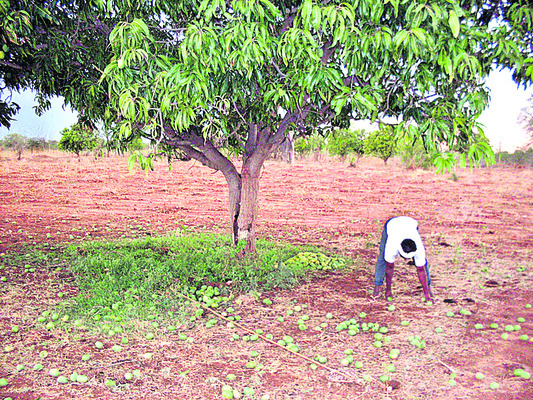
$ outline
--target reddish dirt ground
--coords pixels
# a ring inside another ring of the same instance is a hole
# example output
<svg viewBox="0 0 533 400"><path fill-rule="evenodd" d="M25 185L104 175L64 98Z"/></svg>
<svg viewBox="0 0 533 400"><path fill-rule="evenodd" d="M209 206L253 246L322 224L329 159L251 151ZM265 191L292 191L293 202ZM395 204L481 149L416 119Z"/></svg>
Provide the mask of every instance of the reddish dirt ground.
<svg viewBox="0 0 533 400"><path fill-rule="evenodd" d="M278 335L291 334L305 348L304 355L328 354L331 366L359 379L351 383L326 370L310 371L308 363L262 341L253 345L262 355L265 369L258 371L245 368L252 347L246 343L228 342L230 329L194 328L195 342L187 346L171 336L148 344L139 337L124 355L99 352L92 367L80 366L71 354L85 354L94 339L87 336L75 343L65 333L30 329L40 311L58 301L50 289L60 285L68 294L69 276L60 284L44 273L10 278L0 291L2 346L11 345L16 351L0 355L0 376L17 382L0 390L0 397L20 398L217 399L226 374L237 374L236 387L255 386L257 398L266 393L273 399L533 399L533 381L511 376L515 367L533 373L533 343L517 340L522 333L533 337L533 311L523 306L533 302L533 170L496 167L479 170L457 170L453 176L418 170L407 171L392 162L387 167L376 160L365 160L355 169L342 162L323 160L299 160L293 167L276 161L267 161L261 177L259 236L299 244L314 244L355 259L355 267L347 272L331 272L292 291L276 291L267 294L275 303L267 308L250 296L242 296L237 306L245 324ZM140 171L128 172L126 157L78 160L62 153L28 154L18 163L11 153L0 153L0 253L16 252L21 244L74 242L86 239L128 237L167 232L182 226L228 233L226 185L222 175L193 162L175 164L172 172L162 163L147 175ZM368 300L377 248L383 223L393 215L410 215L418 220L431 265L436 304L427 307L419 302L421 291L412 267L399 262L394 282L396 312L390 313L384 300ZM334 325L363 311L390 327L391 340L401 351L391 385L382 384L373 377L369 383L359 384L361 374L353 368L338 368L342 350L349 346L373 373L389 363L388 352L377 352L369 335L364 338L335 333ZM91 381L84 385L61 385L32 371L13 372L18 362L35 363L35 357L43 347L54 350L45 367L60 362L72 369L84 368ZM294 304L308 304L307 314L316 322L331 322L326 331L299 331L296 324L276 326L276 318ZM502 331L474 330L475 323L516 324L516 317L525 317L521 332L513 332L507 342L499 338ZM141 368L145 377L129 384L121 377L127 369ZM414 349L407 340L408 335L419 334L428 342L425 350ZM458 312L461 307L472 311L471 317L444 318L446 311ZM9 332L14 314L26 333L22 335ZM102 382L110 376L123 385L111 391ZM457 373L457 387L448 387L449 373ZM141 358L149 346L155 357L149 360ZM400 320L411 319L409 329L400 329ZM498 391L487 388L492 380L500 383ZM327 311L336 315L332 322L323 319ZM476 371L487 375L484 381L474 379ZM444 334L436 335L435 326L444 328Z"/></svg>

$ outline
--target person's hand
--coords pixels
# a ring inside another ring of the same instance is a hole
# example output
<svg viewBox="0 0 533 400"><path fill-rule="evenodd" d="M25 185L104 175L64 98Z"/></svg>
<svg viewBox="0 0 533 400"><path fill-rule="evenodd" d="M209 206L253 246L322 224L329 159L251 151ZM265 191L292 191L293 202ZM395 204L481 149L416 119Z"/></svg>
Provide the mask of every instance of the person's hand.
<svg viewBox="0 0 533 400"><path fill-rule="evenodd" d="M428 286L428 291L424 290L424 294L426 301L430 301L435 302L435 298L433 293L432 290L431 286Z"/></svg>
<svg viewBox="0 0 533 400"><path fill-rule="evenodd" d="M428 301L433 301L433 295L431 289L431 288L428 283L427 274L426 269L425 271L425 266L421 266L423 267L417 267L417 274L424 292L424 296L427 302Z"/></svg>

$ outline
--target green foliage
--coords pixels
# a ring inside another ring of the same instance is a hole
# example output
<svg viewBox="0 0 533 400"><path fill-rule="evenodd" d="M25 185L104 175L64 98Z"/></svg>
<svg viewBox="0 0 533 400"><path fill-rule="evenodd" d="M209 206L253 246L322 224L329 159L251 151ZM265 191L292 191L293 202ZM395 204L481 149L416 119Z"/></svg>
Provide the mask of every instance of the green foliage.
<svg viewBox="0 0 533 400"><path fill-rule="evenodd" d="M524 166L533 167L533 148L530 148L526 150L517 150L512 153L504 152L500 152L496 154L496 158L498 161L500 163L512 166Z"/></svg>
<svg viewBox="0 0 533 400"><path fill-rule="evenodd" d="M104 71L103 81L109 83L110 119L120 121L119 138L127 140L137 133L155 140L176 143L200 160L210 155L196 144L199 136L218 147L238 146L246 156L255 149L251 133L257 127L274 142L280 143L286 129L297 128L297 133L309 134L307 130L326 121L338 127L352 117L358 119L375 119L382 115L397 117L410 124L411 132L424 140L426 148L433 154L443 142L449 147L463 148L476 124L475 119L488 103L483 81L495 63L513 66L516 70L515 79L527 82L528 31L523 27L532 27L532 11L525 3L503 8L502 15L514 24L489 26L490 18L479 12L479 6L457 1L425 3L409 2L376 2L363 0L355 4L334 1L325 4L308 1L296 2L289 7L277 2L202 2L198 8L192 4L194 19L178 19L181 9L172 15L174 26L183 29L183 41L160 41L154 36L163 30L153 30L145 20L140 18L117 24L109 38L114 56ZM516 36L509 36L509 29L516 30ZM346 77L345 68L354 75Z"/></svg>
<svg viewBox="0 0 533 400"><path fill-rule="evenodd" d="M119 122L118 137L130 141L134 132L159 139L182 133L192 127L200 127L203 136L225 147L242 147L248 132L238 123L263 121L263 128L282 132L290 126L302 131L325 120L341 127L350 117L375 119L379 114L400 117L407 123L415 122L414 131L427 142L426 147L432 153L444 141L449 147L462 140L475 125L473 121L487 104L482 82L494 64L512 67L517 82L527 83L533 75L533 60L530 53L533 11L528 1L507 2L483 6L484 2L387 2L364 0L355 3L336 1L324 3L307 1L282 2L202 1L179 2L161 0L132 2L75 1L43 7L39 2L3 2L0 8L0 46L0 75L7 89L38 88L39 113L49 106L48 98L53 95L64 95L67 104L95 119ZM9 120L11 103L0 100L0 114ZM278 106L288 112L283 118L277 114ZM96 83L104 69L103 86ZM110 104L106 98L106 91L112 96ZM142 133L136 129L143 126L148 128ZM346 76L343 67L354 75Z"/></svg>
<svg viewBox="0 0 533 400"><path fill-rule="evenodd" d="M397 141L394 132L391 128L387 127L380 130L372 132L365 138L364 143L363 149L365 154L372 155L382 159L386 165L388 159L394 155L396 150L396 145Z"/></svg>
<svg viewBox="0 0 533 400"><path fill-rule="evenodd" d="M433 159L433 163L437 169L437 173L442 173L446 171L450 172L454 168L458 161L463 168L469 164L470 168L479 167L482 165L491 165L495 163L495 156L486 138L484 136L482 131L481 133L474 137L466 153L452 149L448 151L434 154Z"/></svg>
<svg viewBox="0 0 533 400"><path fill-rule="evenodd" d="M127 150L131 152L144 150L146 147L145 143L143 142L141 138L136 138L136 139L129 143L128 142L127 149Z"/></svg>
<svg viewBox="0 0 533 400"><path fill-rule="evenodd" d="M469 147L467 153L461 152L460 157L460 163L463 168L469 164L470 168L477 167L481 166L482 162L486 165L493 165L495 162L495 156L492 149L489 144L487 139L482 135L478 140L474 141Z"/></svg>
<svg viewBox="0 0 533 400"><path fill-rule="evenodd" d="M20 160L23 152L24 151L29 148L29 140L26 136L19 134L13 133L6 136L3 141L3 146L8 149L10 149L17 153L18 160Z"/></svg>
<svg viewBox="0 0 533 400"><path fill-rule="evenodd" d="M83 111L95 118L103 118L106 101L106 88L98 84L98 79L104 67L111 59L107 48L109 32L118 19L103 8L104 1L72 1L59 4L48 4L32 1L2 1L0 8L0 77L3 82L3 92L4 98L0 99L0 124L7 126L19 106L11 102L10 91L31 88L37 91L35 111L40 114L50 107L50 98L55 95L64 97L66 104L70 104L76 111Z"/></svg>
<svg viewBox="0 0 533 400"><path fill-rule="evenodd" d="M333 130L328 137L328 148L330 155L337 155L343 157L349 154L355 154L359 157L364 154L364 142L366 134L365 130L361 129L353 131L341 129L337 130Z"/></svg>
<svg viewBox="0 0 533 400"><path fill-rule="evenodd" d="M77 123L68 128L63 129L61 132L62 137L59 142L58 147L60 150L70 152L75 154L79 157L81 152L86 151L90 151L96 148L98 144L98 138L95 132L91 129Z"/></svg>
<svg viewBox="0 0 533 400"><path fill-rule="evenodd" d="M130 154L128 161L128 166L130 171L133 170L136 165L139 165L141 169L147 172L149 170L154 170L153 162L154 156L151 154L147 157L143 155L140 151L135 151Z"/></svg>
<svg viewBox="0 0 533 400"><path fill-rule="evenodd" d="M445 152L441 153L438 153L433 156L433 163L437 169L437 173L442 173L445 171L450 172L456 166L458 157L454 152Z"/></svg>
<svg viewBox="0 0 533 400"><path fill-rule="evenodd" d="M211 234L179 234L170 236L115 242L92 242L70 247L65 251L66 261L71 267L80 288L80 294L73 305L76 314L103 314L114 304L123 304L125 309L131 308L130 314L145 315L158 311L175 309L183 306L183 300L175 295L169 297L169 292L175 291L185 293L209 304L220 303L221 299L212 295L225 296L242 291L267 290L276 287L289 287L308 278L310 272L320 269L340 268L345 263L342 259L323 255L315 249L258 241L258 255L254 258L238 258L241 247L233 247L230 237ZM304 265L297 261L299 253L314 261ZM310 251L317 252L313 257Z"/></svg>
<svg viewBox="0 0 533 400"><path fill-rule="evenodd" d="M2 125L9 129L11 125L11 121L15 118L14 117L20 109L20 106L16 103L11 101L7 101L0 99L0 125Z"/></svg>
<svg viewBox="0 0 533 400"><path fill-rule="evenodd" d="M433 168L432 157L428 154L426 152L421 141L421 140L410 141L410 140L403 139L399 141L397 148L397 155L399 156L402 163L406 169L416 169L418 168L426 170Z"/></svg>
<svg viewBox="0 0 533 400"><path fill-rule="evenodd" d="M294 146L295 148L295 153L301 155L308 155L313 153L320 152L327 147L327 141L325 137L319 131L315 131L310 135L296 138Z"/></svg>

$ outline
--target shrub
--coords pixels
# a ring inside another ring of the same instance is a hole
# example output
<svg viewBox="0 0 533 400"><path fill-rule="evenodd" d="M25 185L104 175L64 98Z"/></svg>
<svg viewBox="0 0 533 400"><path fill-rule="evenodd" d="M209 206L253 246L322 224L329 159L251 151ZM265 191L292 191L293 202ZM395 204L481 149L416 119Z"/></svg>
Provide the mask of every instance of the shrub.
<svg viewBox="0 0 533 400"><path fill-rule="evenodd" d="M365 154L373 155L382 159L386 165L388 159L395 154L396 148L396 138L393 129L389 127L387 127L380 130L372 132L365 138L364 143L363 149Z"/></svg>
<svg viewBox="0 0 533 400"><path fill-rule="evenodd" d="M319 152L326 148L327 142L326 138L321 134L314 131L311 135L297 138L294 145L295 147L295 152L300 155L306 155L314 153Z"/></svg>
<svg viewBox="0 0 533 400"><path fill-rule="evenodd" d="M331 132L328 138L328 150L330 155L337 155L343 157L349 154L356 154L358 160L364 153L364 141L366 134L364 129L360 129L354 131L338 129Z"/></svg>
<svg viewBox="0 0 533 400"><path fill-rule="evenodd" d="M426 170L433 168L432 157L426 152L424 147L420 140L411 141L403 139L398 145L397 150L397 154L400 158L402 163L406 169L418 169L418 168Z"/></svg>
<svg viewBox="0 0 533 400"><path fill-rule="evenodd" d="M70 128L66 128L61 131L62 136L58 145L58 149L73 153L79 157L81 152L95 149L98 144L98 140L97 136L93 130L79 124L73 124Z"/></svg>

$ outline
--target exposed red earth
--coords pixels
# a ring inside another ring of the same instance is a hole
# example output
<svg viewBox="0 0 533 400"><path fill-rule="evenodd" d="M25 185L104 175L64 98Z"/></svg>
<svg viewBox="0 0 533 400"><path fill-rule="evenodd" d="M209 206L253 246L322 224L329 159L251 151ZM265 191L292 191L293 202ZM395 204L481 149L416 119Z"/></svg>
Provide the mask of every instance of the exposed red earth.
<svg viewBox="0 0 533 400"><path fill-rule="evenodd" d="M261 237L299 244L314 244L355 259L353 270L325 273L294 290L276 290L262 295L273 300L271 307L248 295L240 296L235 306L246 326L279 336L292 335L307 356L326 355L330 366L356 378L353 383L324 369L310 370L309 363L265 342L229 342L233 329L221 324L214 330L200 325L186 332L195 339L190 345L163 331L153 341L135 336L120 354L110 351L114 341L85 334L78 341L63 332L33 327L38 314L56 305L58 286L69 297L78 291L68 273L57 275L45 270L8 277L8 282L0 282L0 378L6 378L10 385L0 388L0 398L26 399L89 398L122 399L219 399L227 373L238 377L231 383L235 388L254 387L256 400L266 394L275 399L533 399L533 380L513 377L513 370L519 367L533 374L533 342L518 340L521 334L533 335L533 309L524 307L533 300L533 170L511 168L459 169L453 174L436 175L434 171L407 170L391 161L386 167L380 160L363 160L355 169L340 161L305 159L292 166L276 161L267 162L262 173L258 232ZM0 157L0 253L19 252L22 244L75 242L91 238L108 239L166 233L179 227L229 233L226 184L222 175L193 162L175 163L171 172L164 163L158 163L154 172L128 171L126 157L77 158L60 153L26 154L19 163L13 153L1 152ZM388 311L385 299L369 300L374 264L383 223L394 215L410 215L418 220L430 262L436 303L430 306L420 303L421 292L413 267L399 261L393 283L395 312ZM376 350L370 334L352 336L334 329L339 322L357 316L363 311L368 314L367 320L387 325L392 343ZM64 372L81 371L89 377L87 384L60 384L47 373L54 365ZM305 303L312 327L326 321L327 329L300 331L295 322L301 312L287 317L286 310ZM363 362L362 371L339 364L346 347L354 349L354 358ZM252 350L258 350L264 367L261 371L246 368ZM508 341L500 338L506 324L516 325L518 316L525 319L519 332L510 332ZM380 383L378 377L392 361L396 367L389 384ZM40 372L31 370L43 348L50 352ZM409 335L420 335L426 342L426 349L417 349L408 342ZM141 369L142 377L126 382L124 372ZM391 347L400 349L400 356L393 361L388 356ZM457 387L447 384L452 372L456 372ZM80 362L81 355L92 351L91 362ZM104 380L114 379L119 386L106 388ZM96 340L104 342L103 351L93 347ZM462 308L472 311L471 317L458 314ZM360 380L364 372L372 376L369 383ZM493 380L501 386L496 391L488 387ZM25 364L27 369L16 373L16 364ZM477 371L485 374L485 380L475 380ZM22 329L18 333L10 332L14 323ZM400 326L401 320L411 320L409 327ZM285 315L285 324L277 322L278 315ZM497 330L487 328L493 322L500 324ZM330 321L324 317L329 311L335 316ZM154 355L150 360L142 356L149 351ZM453 319L445 316L447 311L455 312ZM486 329L474 329L480 322Z"/></svg>

